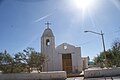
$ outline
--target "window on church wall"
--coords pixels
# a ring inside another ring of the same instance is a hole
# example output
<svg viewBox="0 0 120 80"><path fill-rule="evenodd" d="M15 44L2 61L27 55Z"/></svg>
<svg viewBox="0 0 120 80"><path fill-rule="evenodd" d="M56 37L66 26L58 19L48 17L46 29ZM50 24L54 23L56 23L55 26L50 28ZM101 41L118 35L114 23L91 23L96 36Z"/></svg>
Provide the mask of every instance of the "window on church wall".
<svg viewBox="0 0 120 80"><path fill-rule="evenodd" d="M46 46L49 46L50 44L50 40L48 38L46 41Z"/></svg>
<svg viewBox="0 0 120 80"><path fill-rule="evenodd" d="M64 49L67 49L67 47L68 46L64 45Z"/></svg>

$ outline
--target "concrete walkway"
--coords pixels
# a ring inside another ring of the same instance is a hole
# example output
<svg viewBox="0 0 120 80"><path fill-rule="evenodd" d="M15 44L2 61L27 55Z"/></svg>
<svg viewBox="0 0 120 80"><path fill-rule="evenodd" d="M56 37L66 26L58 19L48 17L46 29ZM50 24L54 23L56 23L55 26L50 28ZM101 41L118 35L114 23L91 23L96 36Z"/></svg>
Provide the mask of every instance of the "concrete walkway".
<svg viewBox="0 0 120 80"><path fill-rule="evenodd" d="M83 80L85 78L83 77L74 77L70 78L65 79L67 80Z"/></svg>

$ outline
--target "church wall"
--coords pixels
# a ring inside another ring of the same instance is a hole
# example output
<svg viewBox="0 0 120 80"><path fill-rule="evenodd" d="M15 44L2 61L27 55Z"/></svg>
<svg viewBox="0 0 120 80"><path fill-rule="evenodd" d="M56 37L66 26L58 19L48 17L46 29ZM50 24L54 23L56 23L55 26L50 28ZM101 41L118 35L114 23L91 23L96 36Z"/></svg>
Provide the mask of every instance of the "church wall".
<svg viewBox="0 0 120 80"><path fill-rule="evenodd" d="M41 40L41 44L42 42L41 47L41 52L46 56L46 60L44 65L44 69L42 70L47 71L53 71L54 69L54 63L53 56L55 53L55 48L54 37L42 37ZM46 45L46 42L47 38L50 42L50 45Z"/></svg>
<svg viewBox="0 0 120 80"><path fill-rule="evenodd" d="M62 58L62 54L66 54L71 53L73 54L73 46L68 46L67 44L67 48L68 49L64 49L64 45L66 45L66 44L63 44L56 47L56 54L58 54L58 56L56 60L58 62L56 62L59 66L58 65L58 69L63 70Z"/></svg>
<svg viewBox="0 0 120 80"><path fill-rule="evenodd" d="M51 47L51 49L52 49L56 50L55 49L54 37L45 37L41 39L41 44L42 42L41 47L41 52L45 54L47 54L46 50L47 52L46 47L47 47L46 44L46 40L49 39L50 41L50 45L53 45L49 47Z"/></svg>
<svg viewBox="0 0 120 80"><path fill-rule="evenodd" d="M80 47L76 47L74 53L73 55L72 53L73 57L72 55L73 61L72 59L73 67L73 71L76 72L81 72L82 70L82 62L81 55L80 51L81 53Z"/></svg>
<svg viewBox="0 0 120 80"><path fill-rule="evenodd" d="M75 54L76 53L72 54L72 68L73 72L76 72L76 70L78 67L76 57L77 59L77 55Z"/></svg>
<svg viewBox="0 0 120 80"><path fill-rule="evenodd" d="M81 52L80 54L81 50L80 52L80 47L76 47L68 44L66 43L64 43L62 44L56 48L56 53L58 54L59 58L57 56L58 62L57 62L59 66L60 71L61 70L63 69L62 62L62 54L66 54L71 53L72 57L72 72L77 72L75 71L81 72L82 70L81 66L82 68L81 60ZM67 49L64 49L64 46L67 46ZM60 61L60 65L59 63Z"/></svg>
<svg viewBox="0 0 120 80"><path fill-rule="evenodd" d="M55 71L62 71L62 55L60 54L58 54L57 50L56 53L54 56L55 65L54 68Z"/></svg>
<svg viewBox="0 0 120 80"><path fill-rule="evenodd" d="M82 62L81 53L81 48L80 47L76 47L77 58L76 58L78 61L77 66L78 64L78 71L82 71L82 64L83 66ZM80 56L80 57L79 58L79 56Z"/></svg>

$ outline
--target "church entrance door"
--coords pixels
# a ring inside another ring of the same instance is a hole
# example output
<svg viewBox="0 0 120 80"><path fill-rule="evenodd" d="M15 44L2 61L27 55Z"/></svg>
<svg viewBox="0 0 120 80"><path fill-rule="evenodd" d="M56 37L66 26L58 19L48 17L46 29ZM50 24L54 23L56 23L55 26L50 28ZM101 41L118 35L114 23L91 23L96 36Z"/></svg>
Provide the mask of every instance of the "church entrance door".
<svg viewBox="0 0 120 80"><path fill-rule="evenodd" d="M72 59L71 54L62 54L62 58L63 70L69 73L70 72L72 72Z"/></svg>

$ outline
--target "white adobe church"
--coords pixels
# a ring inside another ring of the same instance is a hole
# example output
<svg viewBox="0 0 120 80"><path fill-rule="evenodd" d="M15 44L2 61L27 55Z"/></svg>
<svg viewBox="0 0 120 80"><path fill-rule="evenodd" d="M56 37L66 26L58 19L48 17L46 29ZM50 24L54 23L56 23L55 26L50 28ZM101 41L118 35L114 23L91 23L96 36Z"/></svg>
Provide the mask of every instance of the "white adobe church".
<svg viewBox="0 0 120 80"><path fill-rule="evenodd" d="M43 67L43 71L59 71L74 72L81 72L83 69L88 68L88 58L84 58L84 60L81 56L81 48L79 47L77 47L73 45L71 45L67 43L63 43L56 47L55 46L55 37L52 31L49 27L49 24L51 23L47 23L47 27L44 31L41 37L41 53L43 53L46 57L45 63L44 63Z"/></svg>

